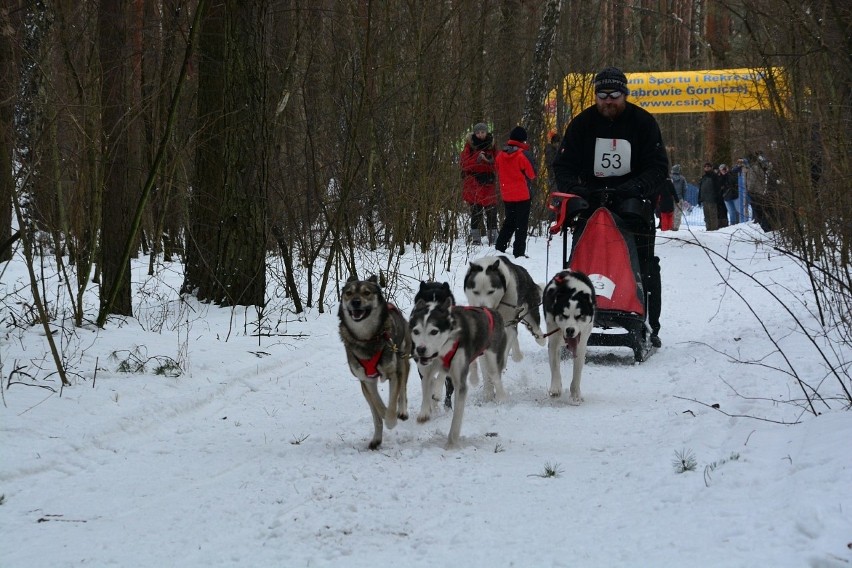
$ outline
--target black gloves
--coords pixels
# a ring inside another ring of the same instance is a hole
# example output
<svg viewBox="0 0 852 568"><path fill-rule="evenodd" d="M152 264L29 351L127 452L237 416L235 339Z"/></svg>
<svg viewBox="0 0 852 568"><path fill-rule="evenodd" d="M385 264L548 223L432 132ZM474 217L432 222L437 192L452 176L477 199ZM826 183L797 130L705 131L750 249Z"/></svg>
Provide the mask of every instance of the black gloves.
<svg viewBox="0 0 852 568"><path fill-rule="evenodd" d="M642 186L635 181L628 181L616 187L615 192L616 196L623 199L630 198L643 198L643 193Z"/></svg>

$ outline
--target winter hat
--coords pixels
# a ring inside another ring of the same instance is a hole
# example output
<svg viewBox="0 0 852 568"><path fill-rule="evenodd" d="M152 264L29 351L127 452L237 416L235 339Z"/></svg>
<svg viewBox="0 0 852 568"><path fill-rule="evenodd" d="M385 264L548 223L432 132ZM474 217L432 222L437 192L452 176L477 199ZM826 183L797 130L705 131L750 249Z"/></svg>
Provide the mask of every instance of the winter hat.
<svg viewBox="0 0 852 568"><path fill-rule="evenodd" d="M620 69L613 67L607 67L598 73L594 79L594 87L595 91L610 90L619 91L629 96L629 90L627 86L627 80L625 75Z"/></svg>
<svg viewBox="0 0 852 568"><path fill-rule="evenodd" d="M473 132L482 131L488 132L488 126L484 123L476 123L473 128Z"/></svg>
<svg viewBox="0 0 852 568"><path fill-rule="evenodd" d="M719 165L719 169L722 170L726 170L728 169L726 164L723 163Z"/></svg>
<svg viewBox="0 0 852 568"><path fill-rule="evenodd" d="M681 166L678 164L677 164L673 166L671 171L672 171L673 174L681 174Z"/></svg>
<svg viewBox="0 0 852 568"><path fill-rule="evenodd" d="M509 135L509 140L512 140L520 142L526 142L528 138L527 132L524 128L520 126L515 126L512 130Z"/></svg>

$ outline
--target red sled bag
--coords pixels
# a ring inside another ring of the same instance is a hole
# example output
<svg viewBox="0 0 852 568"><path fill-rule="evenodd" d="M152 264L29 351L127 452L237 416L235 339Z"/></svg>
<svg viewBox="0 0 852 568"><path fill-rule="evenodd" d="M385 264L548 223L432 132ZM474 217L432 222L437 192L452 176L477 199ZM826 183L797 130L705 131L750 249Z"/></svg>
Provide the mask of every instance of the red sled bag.
<svg viewBox="0 0 852 568"><path fill-rule="evenodd" d="M631 313L644 317L645 311L643 299L644 295L638 257L633 239L620 228L612 214L607 208L601 207L592 214L571 256L569 268L587 274L595 287L598 309Z"/></svg>

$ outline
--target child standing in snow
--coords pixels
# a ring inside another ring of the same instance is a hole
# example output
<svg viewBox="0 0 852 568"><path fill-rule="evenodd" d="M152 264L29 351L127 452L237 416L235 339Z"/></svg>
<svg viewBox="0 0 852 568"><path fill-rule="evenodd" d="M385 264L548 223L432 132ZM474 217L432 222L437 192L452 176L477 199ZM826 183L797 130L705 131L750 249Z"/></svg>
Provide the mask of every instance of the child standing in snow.
<svg viewBox="0 0 852 568"><path fill-rule="evenodd" d="M531 194L528 182L536 178L536 172L529 154L529 146L527 142L527 132L523 127L517 126L510 132L508 141L496 158L496 169L501 196L504 203L505 217L503 225L497 237L495 248L499 251L505 253L511 237L514 233L513 252L515 258L525 256L527 234L531 204Z"/></svg>

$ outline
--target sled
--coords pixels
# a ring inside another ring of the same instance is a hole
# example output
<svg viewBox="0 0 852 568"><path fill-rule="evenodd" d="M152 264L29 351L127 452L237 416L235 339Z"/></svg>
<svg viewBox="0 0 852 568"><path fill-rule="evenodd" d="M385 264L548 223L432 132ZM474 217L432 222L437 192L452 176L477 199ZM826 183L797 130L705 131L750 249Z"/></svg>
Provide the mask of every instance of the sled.
<svg viewBox="0 0 852 568"><path fill-rule="evenodd" d="M597 208L587 221L586 228L572 251L569 243L568 222L581 210L587 207L585 200L573 194L553 193L548 207L557 215L549 230L552 235L562 233L563 249L563 268L585 273L595 286L596 300L595 329L588 342L588 346L622 346L631 348L636 362L644 362L655 351L650 341L651 327L646 321L647 299L633 236L623 228L620 217L605 206Z"/></svg>

